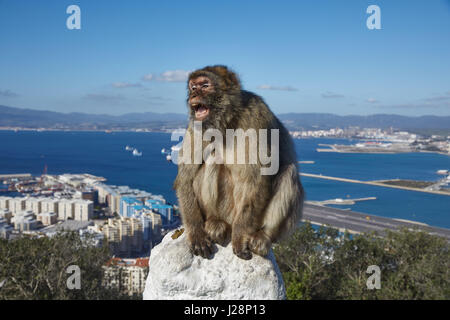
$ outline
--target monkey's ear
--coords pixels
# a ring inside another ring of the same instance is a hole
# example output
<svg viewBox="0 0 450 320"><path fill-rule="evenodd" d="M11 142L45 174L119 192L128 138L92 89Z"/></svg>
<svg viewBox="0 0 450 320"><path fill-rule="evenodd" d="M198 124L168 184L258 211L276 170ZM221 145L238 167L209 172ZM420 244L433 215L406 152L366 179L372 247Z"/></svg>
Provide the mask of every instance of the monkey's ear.
<svg viewBox="0 0 450 320"><path fill-rule="evenodd" d="M240 90L241 88L239 77L232 71L225 66L221 65L215 65L217 66L207 67L206 66L205 70L212 72L218 76L224 83L225 87L224 89L229 90Z"/></svg>
<svg viewBox="0 0 450 320"><path fill-rule="evenodd" d="M240 81L238 77L235 73L230 71L229 73L228 71L228 78L227 76L228 82L228 86L229 84L230 89L234 89L239 90L241 89L241 86Z"/></svg>

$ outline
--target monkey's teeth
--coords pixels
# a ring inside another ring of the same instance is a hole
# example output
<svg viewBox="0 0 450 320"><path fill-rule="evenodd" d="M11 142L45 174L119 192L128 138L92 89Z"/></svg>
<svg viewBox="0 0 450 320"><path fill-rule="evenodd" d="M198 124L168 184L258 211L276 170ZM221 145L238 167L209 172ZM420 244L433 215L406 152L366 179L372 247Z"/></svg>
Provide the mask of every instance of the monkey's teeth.
<svg viewBox="0 0 450 320"><path fill-rule="evenodd" d="M200 119L206 117L208 115L209 111L210 110L206 107L201 105L196 108L195 113L196 118Z"/></svg>

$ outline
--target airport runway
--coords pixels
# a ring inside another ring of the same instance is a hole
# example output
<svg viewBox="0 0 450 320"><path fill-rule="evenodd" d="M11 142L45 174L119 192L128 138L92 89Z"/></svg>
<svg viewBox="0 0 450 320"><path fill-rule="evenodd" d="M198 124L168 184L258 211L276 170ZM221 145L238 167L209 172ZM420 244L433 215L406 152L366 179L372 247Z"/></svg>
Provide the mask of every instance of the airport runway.
<svg viewBox="0 0 450 320"><path fill-rule="evenodd" d="M443 237L450 241L450 229L440 228L430 226L421 223L410 221L394 219L382 217L350 211L342 210L305 203L302 221L308 221L314 224L331 226L340 230L341 231L347 230L352 233L361 233L375 231L380 235L384 234L386 229L393 230L397 230L403 227L406 227L410 229L419 229L435 235Z"/></svg>
<svg viewBox="0 0 450 320"><path fill-rule="evenodd" d="M303 173L298 173L302 176L322 179L353 183L371 185L376 186L390 188L407 190L412 191L428 193L450 196L450 193L439 190L431 190L416 188L411 187L388 184L383 183L379 181L364 181L352 179L335 177L327 176L319 174Z"/></svg>

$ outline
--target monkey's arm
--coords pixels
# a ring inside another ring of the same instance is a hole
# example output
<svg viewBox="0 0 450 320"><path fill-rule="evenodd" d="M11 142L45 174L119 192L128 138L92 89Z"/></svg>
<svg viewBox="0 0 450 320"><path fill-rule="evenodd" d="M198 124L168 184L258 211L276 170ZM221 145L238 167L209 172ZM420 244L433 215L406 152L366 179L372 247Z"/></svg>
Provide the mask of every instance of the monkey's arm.
<svg viewBox="0 0 450 320"><path fill-rule="evenodd" d="M197 197L193 190L193 180L199 169L200 165L188 164L179 164L178 173L174 186L179 202L182 220L183 224L185 228L191 251L195 254L207 258L213 253L213 245L204 230L204 219L200 209Z"/></svg>

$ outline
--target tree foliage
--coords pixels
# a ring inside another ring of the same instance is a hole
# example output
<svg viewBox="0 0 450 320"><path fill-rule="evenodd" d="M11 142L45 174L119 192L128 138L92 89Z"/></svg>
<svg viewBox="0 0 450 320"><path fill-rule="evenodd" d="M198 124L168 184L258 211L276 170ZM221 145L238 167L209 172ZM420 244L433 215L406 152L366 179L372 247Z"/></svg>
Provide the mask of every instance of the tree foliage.
<svg viewBox="0 0 450 320"><path fill-rule="evenodd" d="M113 299L128 298L102 286L103 272L102 266L110 257L109 250L106 246L101 248L86 245L87 238L82 240L76 232L64 232L51 237L31 238L26 236L13 240L0 240L0 285L3 281L3 286L0 287L0 299ZM67 285L68 278L73 274L68 271L70 265L77 265L80 269L80 289L69 289Z"/></svg>
<svg viewBox="0 0 450 320"><path fill-rule="evenodd" d="M398 232L388 231L384 237L379 237L375 234L365 234L352 236L348 234L340 235L335 229L322 227L316 232L310 224L306 223L297 230L292 237L276 246L274 250L279 266L284 278L288 299L450 299L450 260L449 243L445 239L423 232L404 229ZM380 269L381 289L369 289L367 285L368 278L372 275L366 272L370 265L377 265Z"/></svg>

